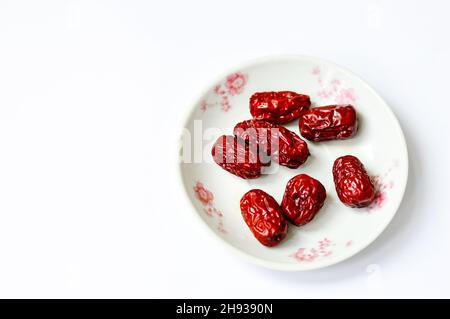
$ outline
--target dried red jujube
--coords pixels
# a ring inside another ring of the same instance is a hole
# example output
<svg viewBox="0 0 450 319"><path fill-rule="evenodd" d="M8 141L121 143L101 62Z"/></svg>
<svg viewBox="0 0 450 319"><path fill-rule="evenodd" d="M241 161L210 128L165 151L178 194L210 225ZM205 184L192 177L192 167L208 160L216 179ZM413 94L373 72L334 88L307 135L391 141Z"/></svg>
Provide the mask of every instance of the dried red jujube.
<svg viewBox="0 0 450 319"><path fill-rule="evenodd" d="M303 113L299 121L300 132L303 137L311 141L321 141L337 139L344 139L349 138L355 135L358 127L356 112L352 105L330 105L321 107L311 108Z"/></svg>
<svg viewBox="0 0 450 319"><path fill-rule="evenodd" d="M252 149L245 143L236 137L224 135L219 137L213 146L211 153L215 162L224 169L235 175L245 179L251 179L259 177L261 174L261 163L258 157L257 151Z"/></svg>
<svg viewBox="0 0 450 319"><path fill-rule="evenodd" d="M333 167L333 174L336 191L340 200L346 205L352 207L359 207L357 208L365 207L371 204L375 196L375 188L364 166L359 159L351 155L345 155L347 156L340 157L335 160Z"/></svg>
<svg viewBox="0 0 450 319"><path fill-rule="evenodd" d="M251 145L256 145L258 149L258 153L262 162L265 162L269 156L270 157L281 165L293 168L297 168L306 161L310 153L306 142L301 139L298 135L282 126L264 121L252 119L238 123L234 128L234 134Z"/></svg>
<svg viewBox="0 0 450 319"><path fill-rule="evenodd" d="M288 224L283 215L281 208L274 198L262 190L254 189L248 192L241 198L240 205L242 215L246 223L257 240L262 244L270 247L278 245L286 236L288 228Z"/></svg>
<svg viewBox="0 0 450 319"><path fill-rule="evenodd" d="M326 191L323 185L317 180L305 174L299 174L288 181L283 198L281 206L286 218L294 224L298 226L306 224L312 220L322 207L326 198Z"/></svg>
<svg viewBox="0 0 450 319"><path fill-rule="evenodd" d="M277 92L259 92L252 95L250 99L250 112L253 118L259 120L263 120L279 124L286 123L295 119L299 118L303 111L309 108L311 104L309 96L290 91L279 91Z"/></svg>

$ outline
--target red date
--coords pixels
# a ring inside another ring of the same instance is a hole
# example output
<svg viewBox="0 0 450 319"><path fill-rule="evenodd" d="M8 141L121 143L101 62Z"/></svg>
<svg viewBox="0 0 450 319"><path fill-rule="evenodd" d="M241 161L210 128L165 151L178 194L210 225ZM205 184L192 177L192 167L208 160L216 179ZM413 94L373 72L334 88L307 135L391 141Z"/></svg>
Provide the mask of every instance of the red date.
<svg viewBox="0 0 450 319"><path fill-rule="evenodd" d="M250 99L250 112L254 119L267 121L279 124L286 123L295 119L299 118L303 111L309 108L311 104L309 96L290 91L281 91L277 92L261 92L253 94Z"/></svg>
<svg viewBox="0 0 450 319"><path fill-rule="evenodd" d="M257 189L253 189L248 192L241 198L240 205L242 215L246 223L257 240L262 244L270 247L278 245L286 236L288 229L288 224L283 215L281 208L273 197L261 190Z"/></svg>
<svg viewBox="0 0 450 319"><path fill-rule="evenodd" d="M346 205L350 207L355 207L359 208L369 206L374 199L375 195L375 188L364 166L359 159L351 155L345 155L347 156L340 157L335 160L333 167L333 174L336 191L341 201Z"/></svg>
<svg viewBox="0 0 450 319"><path fill-rule="evenodd" d="M249 146L234 136L229 136L223 135L218 138L213 147L211 152L214 160L217 164L227 171L235 175L245 179L251 179L259 177L261 174L261 162L259 161L257 152L249 148Z"/></svg>
<svg viewBox="0 0 450 319"><path fill-rule="evenodd" d="M317 180L305 174L301 174L294 177L288 181L285 191L281 206L285 216L292 223L297 226L305 225L312 220L322 207L326 198L326 191L323 185Z"/></svg>
<svg viewBox="0 0 450 319"><path fill-rule="evenodd" d="M259 155L261 162L267 162L267 158L270 158L281 165L293 168L297 168L306 161L310 153L306 142L301 139L298 135L282 126L264 121L256 120L252 119L238 123L234 128L234 134L251 145L257 145Z"/></svg>
<svg viewBox="0 0 450 319"><path fill-rule="evenodd" d="M313 108L303 113L300 119L299 124L300 132L302 136L311 141L321 141L337 139L344 139L349 138L355 135L357 130L357 122L356 111L352 105L330 105L326 106Z"/></svg>

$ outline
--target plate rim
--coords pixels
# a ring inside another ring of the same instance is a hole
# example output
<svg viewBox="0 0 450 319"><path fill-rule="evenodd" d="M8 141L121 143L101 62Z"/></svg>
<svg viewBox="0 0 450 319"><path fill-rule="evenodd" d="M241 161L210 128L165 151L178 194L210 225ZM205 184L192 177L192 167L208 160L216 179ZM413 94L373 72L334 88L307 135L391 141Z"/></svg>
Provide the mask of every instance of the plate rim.
<svg viewBox="0 0 450 319"><path fill-rule="evenodd" d="M367 240L358 249L353 251L347 255L319 264L312 263L308 264L293 264L281 263L262 259L241 250L231 244L216 234L199 215L195 206L189 196L183 176L182 163L179 156L180 148L177 148L177 183L182 190L184 200L189 202L189 209L196 217L199 222L207 231L214 240L219 242L230 251L233 252L245 260L254 264L268 269L293 272L300 271L306 271L326 268L340 263L353 257L365 249L378 239L380 235L384 232L397 213L403 201L409 177L409 155L405 136L400 123L390 106L366 80L346 67L329 60L319 57L300 54L279 54L275 55L268 55L256 58L250 59L235 65L222 72L207 83L199 93L190 101L189 106L183 113L180 130L184 130L195 111L195 107L214 85L219 82L228 75L239 70L259 64L271 62L291 60L309 60L313 62L327 64L337 68L357 79L382 102L383 106L388 112L389 116L393 119L402 142L403 153L405 158L405 176L401 186L400 199L394 209L394 213L388 218L377 233ZM179 143L178 146L181 146L182 136L182 132L177 135Z"/></svg>

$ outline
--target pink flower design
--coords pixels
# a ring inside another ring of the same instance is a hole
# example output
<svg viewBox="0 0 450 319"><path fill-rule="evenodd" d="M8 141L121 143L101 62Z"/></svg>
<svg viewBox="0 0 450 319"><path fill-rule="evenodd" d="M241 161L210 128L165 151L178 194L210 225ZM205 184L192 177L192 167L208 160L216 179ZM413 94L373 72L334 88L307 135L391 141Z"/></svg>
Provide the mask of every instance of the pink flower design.
<svg viewBox="0 0 450 319"><path fill-rule="evenodd" d="M215 94L216 93L218 95L225 95L226 93L226 91L222 89L221 85L219 84L220 85L216 85L213 90Z"/></svg>
<svg viewBox="0 0 450 319"><path fill-rule="evenodd" d="M207 102L205 101L207 100L202 100L200 104L200 108L202 112L205 112L207 110L208 106Z"/></svg>
<svg viewBox="0 0 450 319"><path fill-rule="evenodd" d="M355 91L351 88L347 89L341 89L335 98L336 103L339 104L354 104L356 100L354 92Z"/></svg>
<svg viewBox="0 0 450 319"><path fill-rule="evenodd" d="M245 74L240 72L236 72L226 77L226 78L223 82L216 85L212 90L216 96L216 98L210 101L206 100L202 101L200 105L200 109L204 112L209 108L219 106L222 111L227 112L231 109L232 105L230 99L234 96L242 93L247 83L248 76Z"/></svg>
<svg viewBox="0 0 450 319"><path fill-rule="evenodd" d="M227 232L224 227L223 217L223 213L215 207L213 201L214 201L214 197L213 193L206 188L201 182L197 181L193 188L195 196L203 206L203 210L205 214L218 220L217 228L220 233L224 234L228 233Z"/></svg>
<svg viewBox="0 0 450 319"><path fill-rule="evenodd" d="M214 214L219 217L223 217L223 214L220 210L214 209Z"/></svg>
<svg viewBox="0 0 450 319"><path fill-rule="evenodd" d="M312 250L311 249L308 253L305 248L299 248L291 257L295 258L297 261L302 262L307 261L305 262L310 262L314 261L317 257L319 257L316 251Z"/></svg>
<svg viewBox="0 0 450 319"><path fill-rule="evenodd" d="M294 253L288 256L293 258L299 262L313 262L319 259L324 258L331 256L333 252L331 248L337 245L327 238L318 241L314 247L308 248L302 247L298 249ZM348 241L340 243L339 246L349 248L354 244L353 240L348 240Z"/></svg>
<svg viewBox="0 0 450 319"><path fill-rule="evenodd" d="M316 75L316 76L321 74L321 71L319 67L317 66L313 68L311 73L314 75Z"/></svg>
<svg viewBox="0 0 450 319"><path fill-rule="evenodd" d="M194 187L194 191L197 198L203 205L210 205L212 202L214 198L214 195L208 190L204 187L202 183L199 182L198 181Z"/></svg>
<svg viewBox="0 0 450 319"><path fill-rule="evenodd" d="M225 234L228 232L224 229L224 225L222 220L219 220L219 222L217 228L221 233Z"/></svg>
<svg viewBox="0 0 450 319"><path fill-rule="evenodd" d="M237 72L228 76L226 80L225 85L228 90L228 93L233 96L241 93L243 90L247 82L247 77L243 73Z"/></svg>
<svg viewBox="0 0 450 319"><path fill-rule="evenodd" d="M228 97L224 96L221 102L221 109L226 112L230 110L231 106L229 102L229 101Z"/></svg>
<svg viewBox="0 0 450 319"><path fill-rule="evenodd" d="M390 184L385 184L379 176L374 176L373 178L372 176L372 181L375 187L376 192L375 197L373 201L369 206L368 208L369 212L371 212L375 210L383 207L387 199L386 189L391 188L393 187L393 182L388 183ZM392 184L390 188L389 186Z"/></svg>
<svg viewBox="0 0 450 319"><path fill-rule="evenodd" d="M317 80L322 89L317 92L319 98L327 99L331 99L337 104L356 104L356 96L353 88L347 88L343 87L343 83L340 79L334 78L329 81L325 86L322 78L321 71L319 67L314 67L311 73L318 78Z"/></svg>
<svg viewBox="0 0 450 319"><path fill-rule="evenodd" d="M388 191L394 187L394 182L389 177L392 172L394 168L398 167L398 160L394 160L392 166L382 175L377 175L371 177L373 183L376 191L375 198L374 200L368 208L369 213L373 211L383 207L388 199L388 194L387 196Z"/></svg>
<svg viewBox="0 0 450 319"><path fill-rule="evenodd" d="M317 246L308 249L303 247L299 248L297 251L289 256L293 258L300 262L312 262L319 258L331 256L333 252L329 249L332 244L331 240L325 238L322 240L318 241Z"/></svg>
<svg viewBox="0 0 450 319"><path fill-rule="evenodd" d="M213 216L213 209L210 207L204 207L203 209L205 213L209 216Z"/></svg>
<svg viewBox="0 0 450 319"><path fill-rule="evenodd" d="M331 81L330 83L335 86L337 86L341 85L341 81L340 80L335 78L336 79L331 80Z"/></svg>

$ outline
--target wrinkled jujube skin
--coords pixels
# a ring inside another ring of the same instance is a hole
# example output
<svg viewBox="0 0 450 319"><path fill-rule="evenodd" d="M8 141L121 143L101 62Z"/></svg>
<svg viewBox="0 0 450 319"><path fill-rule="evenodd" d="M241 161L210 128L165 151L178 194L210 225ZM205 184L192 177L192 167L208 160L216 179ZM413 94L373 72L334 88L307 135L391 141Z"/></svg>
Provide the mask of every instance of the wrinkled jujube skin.
<svg viewBox="0 0 450 319"><path fill-rule="evenodd" d="M331 105L327 106L312 108L304 112L301 117L299 123L300 132L303 137L311 141L321 141L350 138L356 134L358 126L356 112L352 105Z"/></svg>
<svg viewBox="0 0 450 319"><path fill-rule="evenodd" d="M249 146L235 136L231 136L223 135L218 138L213 146L211 153L215 162L221 167L231 173L244 179L253 179L259 177L261 174L261 163L258 158L257 151L249 148Z"/></svg>
<svg viewBox="0 0 450 319"><path fill-rule="evenodd" d="M251 145L257 145L258 152L261 162L266 162L268 158L273 160L283 166L291 168L297 168L306 161L310 153L306 142L293 132L282 126L265 121L251 119L238 123L234 128L234 134Z"/></svg>
<svg viewBox="0 0 450 319"><path fill-rule="evenodd" d="M323 206L326 198L326 191L323 185L317 180L305 174L299 174L288 181L285 191L281 206L286 218L295 225L298 226L304 225L311 221Z"/></svg>
<svg viewBox="0 0 450 319"><path fill-rule="evenodd" d="M366 171L365 167L357 157L350 155L345 155L347 156L340 157L335 160L333 167L333 174L336 191L340 200L347 206L357 208L365 207L371 204L375 197L375 187Z"/></svg>
<svg viewBox="0 0 450 319"><path fill-rule="evenodd" d="M274 123L281 124L289 122L300 117L301 114L310 107L311 103L308 95L299 94L292 91L280 91L276 92L259 92L252 95L250 99L250 112L253 118L259 120L263 120Z"/></svg>
<svg viewBox="0 0 450 319"><path fill-rule="evenodd" d="M242 216L255 237L260 243L266 246L271 247L278 245L286 236L288 229L288 224L279 205L273 197L261 190L257 189L253 189L248 192L241 198L240 205Z"/></svg>

